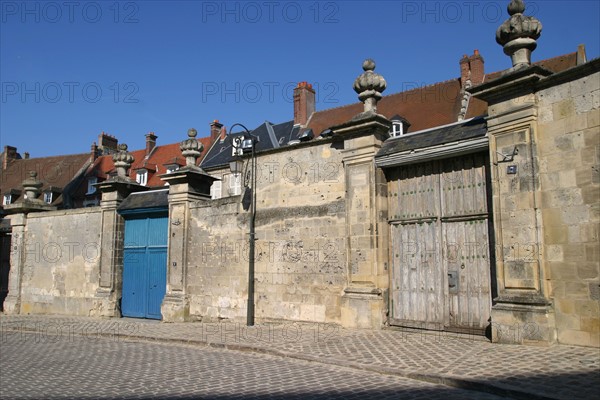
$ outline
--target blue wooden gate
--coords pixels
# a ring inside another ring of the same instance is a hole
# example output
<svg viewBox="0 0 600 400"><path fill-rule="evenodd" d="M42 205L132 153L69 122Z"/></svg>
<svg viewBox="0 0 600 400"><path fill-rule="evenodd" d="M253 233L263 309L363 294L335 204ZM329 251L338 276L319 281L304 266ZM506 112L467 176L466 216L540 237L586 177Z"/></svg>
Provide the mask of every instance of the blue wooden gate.
<svg viewBox="0 0 600 400"><path fill-rule="evenodd" d="M121 312L123 316L156 319L162 318L160 309L166 290L167 245L168 233L168 216L164 214L137 216L126 219L125 225L123 274Z"/></svg>

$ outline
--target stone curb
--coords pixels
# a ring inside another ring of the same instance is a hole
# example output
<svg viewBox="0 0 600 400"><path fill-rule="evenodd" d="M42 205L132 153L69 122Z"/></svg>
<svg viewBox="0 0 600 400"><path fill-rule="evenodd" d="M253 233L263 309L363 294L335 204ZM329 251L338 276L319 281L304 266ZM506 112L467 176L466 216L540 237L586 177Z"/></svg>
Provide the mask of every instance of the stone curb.
<svg viewBox="0 0 600 400"><path fill-rule="evenodd" d="M340 366L387 375L397 376L429 383L438 384L473 391L486 393L519 400L560 400L560 398L543 396L502 384L491 384L451 375L430 373L417 373L384 366L373 366L336 358L324 358L307 355L301 353L285 351L247 344L231 344L211 342L195 339L187 340L183 339L154 336L130 335L121 333L109 334L100 332L94 337L111 338L117 337L132 341L139 341L170 344L188 345L198 347L208 347L236 351L251 352L330 365ZM4 332L36 332L35 329L24 328L18 329L9 329L3 329ZM83 336L77 332L74 336Z"/></svg>

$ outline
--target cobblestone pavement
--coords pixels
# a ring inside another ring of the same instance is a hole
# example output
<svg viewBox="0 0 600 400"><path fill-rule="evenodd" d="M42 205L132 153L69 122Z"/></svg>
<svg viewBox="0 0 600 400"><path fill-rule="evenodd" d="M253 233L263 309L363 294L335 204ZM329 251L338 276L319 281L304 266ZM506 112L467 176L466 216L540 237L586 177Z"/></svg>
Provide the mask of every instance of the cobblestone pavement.
<svg viewBox="0 0 600 400"><path fill-rule="evenodd" d="M0 347L0 368L1 373L0 398L5 399L100 399L247 399L254 398L285 399L485 399L492 400L500 397L406 378L337 366L261 354L186 345L142 342L132 342L125 338L100 338L47 336L42 339L31 333L6 333Z"/></svg>
<svg viewBox="0 0 600 400"><path fill-rule="evenodd" d="M537 347L533 346L492 344L482 338L447 334L434 335L396 330L384 330L376 331L344 329L334 325L282 322L248 327L230 322L214 323L162 323L155 321L128 319L99 319L79 317L41 316L1 316L0 320L1 339L15 332L24 337L26 331L40 342L57 337L68 340L81 336L89 341L101 337L115 340L124 336L131 340L156 341L194 345L217 349L243 350L326 364L366 372L372 372L495 394L512 398L533 399L588 399L600 392L600 349L568 346Z"/></svg>

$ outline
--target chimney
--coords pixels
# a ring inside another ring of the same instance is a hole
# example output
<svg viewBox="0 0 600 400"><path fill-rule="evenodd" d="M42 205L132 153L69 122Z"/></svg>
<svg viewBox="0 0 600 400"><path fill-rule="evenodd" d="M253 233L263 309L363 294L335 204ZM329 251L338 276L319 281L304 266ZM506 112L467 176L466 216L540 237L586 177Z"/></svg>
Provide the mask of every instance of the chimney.
<svg viewBox="0 0 600 400"><path fill-rule="evenodd" d="M219 120L214 120L210 125L210 142L213 143L217 137L219 137L221 133L221 129L223 125L219 123Z"/></svg>
<svg viewBox="0 0 600 400"><path fill-rule="evenodd" d="M24 157L22 158L27 159L31 158L30 157L30 153L28 152L24 152Z"/></svg>
<svg viewBox="0 0 600 400"><path fill-rule="evenodd" d="M225 139L227 134L226 127L223 126L220 130L220 140L222 143Z"/></svg>
<svg viewBox="0 0 600 400"><path fill-rule="evenodd" d="M472 82L467 82L470 81L470 73L469 58L465 53L459 62L461 74L461 86L464 90L465 89L471 86Z"/></svg>
<svg viewBox="0 0 600 400"><path fill-rule="evenodd" d="M579 44L577 49L576 60L576 65L581 65L587 62L587 58L585 46L584 44Z"/></svg>
<svg viewBox="0 0 600 400"><path fill-rule="evenodd" d="M315 91L310 83L304 82L299 82L293 93L294 105L294 124L298 124L305 126L309 118L315 111Z"/></svg>
<svg viewBox="0 0 600 400"><path fill-rule="evenodd" d="M91 146L91 161L93 162L97 159L98 155L98 147L96 144L96 142L92 142L94 143Z"/></svg>
<svg viewBox="0 0 600 400"><path fill-rule="evenodd" d="M471 72L471 79L472 85L478 85L483 83L484 77L484 58L480 55L478 50L476 48L473 55L469 57L470 68Z"/></svg>
<svg viewBox="0 0 600 400"><path fill-rule="evenodd" d="M15 160L18 158L17 149L16 147L5 145L4 148L3 167L2 165L3 170L6 170L8 166L9 160Z"/></svg>
<svg viewBox="0 0 600 400"><path fill-rule="evenodd" d="M156 145L156 141L157 137L154 133L155 132L149 132L149 133L145 135L146 139L146 156L150 156L149 155L152 151Z"/></svg>
<svg viewBox="0 0 600 400"><path fill-rule="evenodd" d="M118 139L115 137L104 132L100 132L102 133L98 136L98 146L101 150L103 154L112 154L118 152Z"/></svg>

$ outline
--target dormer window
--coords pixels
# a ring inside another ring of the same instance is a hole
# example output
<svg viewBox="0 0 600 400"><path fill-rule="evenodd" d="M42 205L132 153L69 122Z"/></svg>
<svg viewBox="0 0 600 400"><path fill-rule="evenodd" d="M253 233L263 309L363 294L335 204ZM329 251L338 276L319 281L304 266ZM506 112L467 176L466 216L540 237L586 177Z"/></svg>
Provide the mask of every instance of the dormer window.
<svg viewBox="0 0 600 400"><path fill-rule="evenodd" d="M3 205L8 205L12 203L12 195L10 194L5 194L3 197Z"/></svg>
<svg viewBox="0 0 600 400"><path fill-rule="evenodd" d="M88 180L87 194L93 194L95 193L97 188L94 186L97 182L97 177L89 177Z"/></svg>
<svg viewBox="0 0 600 400"><path fill-rule="evenodd" d="M136 181L141 185L146 186L148 181L148 171L144 169L140 169L142 170L138 170L136 176Z"/></svg>
<svg viewBox="0 0 600 400"><path fill-rule="evenodd" d="M44 192L44 202L48 203L46 204L51 204L53 200L53 193L51 192Z"/></svg>
<svg viewBox="0 0 600 400"><path fill-rule="evenodd" d="M179 168L179 166L177 165L170 165L166 167L167 174L168 173L172 173L178 170Z"/></svg>
<svg viewBox="0 0 600 400"><path fill-rule="evenodd" d="M390 118L391 122L392 120L392 125L389 132L390 137L398 137L403 135L407 133L409 128L411 125L407 120L398 114L397 114Z"/></svg>
<svg viewBox="0 0 600 400"><path fill-rule="evenodd" d="M393 137L395 137L403 135L403 125L401 121L392 121L392 128L390 132L390 136Z"/></svg>

